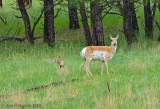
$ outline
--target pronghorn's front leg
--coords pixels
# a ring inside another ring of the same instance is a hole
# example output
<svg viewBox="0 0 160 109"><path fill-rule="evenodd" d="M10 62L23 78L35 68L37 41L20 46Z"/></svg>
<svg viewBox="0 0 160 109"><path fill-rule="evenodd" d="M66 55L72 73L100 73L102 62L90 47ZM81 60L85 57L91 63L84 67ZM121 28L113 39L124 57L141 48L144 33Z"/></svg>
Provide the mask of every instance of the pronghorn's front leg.
<svg viewBox="0 0 160 109"><path fill-rule="evenodd" d="M89 74L92 76L92 74L89 69L89 64L91 60L92 59L86 59L86 61L84 65L85 70L88 76L89 76ZM88 73L88 72L89 72L90 73Z"/></svg>
<svg viewBox="0 0 160 109"><path fill-rule="evenodd" d="M107 70L107 74L109 75L108 68L108 61L107 63L108 59L106 58L105 62Z"/></svg>
<svg viewBox="0 0 160 109"><path fill-rule="evenodd" d="M104 61L102 61L102 68L101 75L103 75L103 73Z"/></svg>

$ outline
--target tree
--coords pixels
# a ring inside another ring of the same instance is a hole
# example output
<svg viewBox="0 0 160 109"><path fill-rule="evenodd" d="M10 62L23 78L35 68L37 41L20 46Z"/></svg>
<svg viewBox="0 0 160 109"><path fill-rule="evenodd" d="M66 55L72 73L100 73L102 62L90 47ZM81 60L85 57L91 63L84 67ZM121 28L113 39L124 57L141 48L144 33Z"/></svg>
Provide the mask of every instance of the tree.
<svg viewBox="0 0 160 109"><path fill-rule="evenodd" d="M103 30L102 17L102 12L103 8L98 1L93 1L91 2L90 3L91 17L91 28L92 38L92 42L94 46L98 46L101 45L101 46L105 45L104 40Z"/></svg>
<svg viewBox="0 0 160 109"><path fill-rule="evenodd" d="M83 26L84 34L85 34L86 44L88 46L92 45L92 41L91 34L89 27L88 20L86 19L88 19L86 14L85 5L83 1L80 5L80 10L81 18Z"/></svg>
<svg viewBox="0 0 160 109"><path fill-rule="evenodd" d="M159 26L158 22L155 23L157 24L159 31L159 36L158 40L160 43L160 24ZM159 0L158 5L159 11L160 13L160 0Z"/></svg>
<svg viewBox="0 0 160 109"><path fill-rule="evenodd" d="M133 1L129 2L130 3L130 7L132 18L131 16L132 20L132 24L134 32L139 33L139 29L136 15L134 3Z"/></svg>
<svg viewBox="0 0 160 109"><path fill-rule="evenodd" d="M53 0L44 0L44 8L45 12L44 17L44 41L46 41L50 47L53 47L55 43L55 37L54 22L54 5Z"/></svg>
<svg viewBox="0 0 160 109"><path fill-rule="evenodd" d="M153 24L155 16L156 6L156 0L154 3L152 10L151 9L150 4L150 0L143 0L144 4L144 10L145 24L145 38L148 38L153 39Z"/></svg>
<svg viewBox="0 0 160 109"><path fill-rule="evenodd" d="M2 7L2 0L0 0L0 7Z"/></svg>
<svg viewBox="0 0 160 109"><path fill-rule="evenodd" d="M44 15L44 42L47 42L48 44L48 38L49 34L48 27L48 4L47 0L42 1L44 2L44 12L45 10Z"/></svg>
<svg viewBox="0 0 160 109"><path fill-rule="evenodd" d="M136 36L135 31L138 31L139 30L137 20L135 11L134 2L133 2L129 0L122 0L123 4L122 6L121 0L117 0L116 6L123 17L123 29L128 46L129 45L131 45L134 40L137 40Z"/></svg>
<svg viewBox="0 0 160 109"><path fill-rule="evenodd" d="M160 0L158 2L158 8L160 12Z"/></svg>
<svg viewBox="0 0 160 109"><path fill-rule="evenodd" d="M159 22L155 21L157 26L159 30L159 35L158 40L160 43L160 24L157 23Z"/></svg>
<svg viewBox="0 0 160 109"><path fill-rule="evenodd" d="M30 21L27 13L25 8L24 3L22 0L17 0L20 12L21 12L22 16L25 26L25 32L27 40L32 44L34 44L33 33L31 31Z"/></svg>
<svg viewBox="0 0 160 109"><path fill-rule="evenodd" d="M76 7L74 2L72 1L73 2L68 1L68 5L69 15L69 27L72 31L73 28L74 30L80 28L78 20L77 9L77 7Z"/></svg>
<svg viewBox="0 0 160 109"><path fill-rule="evenodd" d="M132 11L130 7L131 5L130 6L130 1L128 0L123 0L123 26L124 32L128 45L131 45L134 39L135 40L136 39L133 28L132 18L133 16L132 15Z"/></svg>

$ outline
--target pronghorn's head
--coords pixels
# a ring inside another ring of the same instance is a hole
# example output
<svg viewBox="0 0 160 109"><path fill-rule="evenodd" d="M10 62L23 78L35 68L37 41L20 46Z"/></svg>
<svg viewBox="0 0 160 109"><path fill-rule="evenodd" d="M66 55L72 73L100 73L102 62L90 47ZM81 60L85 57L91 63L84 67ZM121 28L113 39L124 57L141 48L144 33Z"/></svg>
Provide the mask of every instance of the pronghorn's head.
<svg viewBox="0 0 160 109"><path fill-rule="evenodd" d="M116 38L113 38L110 33L110 39L112 40L111 45L112 46L117 47L117 39L119 38L119 34L118 33Z"/></svg>

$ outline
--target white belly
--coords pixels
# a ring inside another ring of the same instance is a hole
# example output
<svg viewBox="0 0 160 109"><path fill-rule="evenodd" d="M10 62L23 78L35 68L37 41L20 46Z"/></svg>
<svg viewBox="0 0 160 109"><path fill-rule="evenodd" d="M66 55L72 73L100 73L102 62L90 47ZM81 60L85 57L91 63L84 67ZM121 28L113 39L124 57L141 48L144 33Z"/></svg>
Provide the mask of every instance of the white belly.
<svg viewBox="0 0 160 109"><path fill-rule="evenodd" d="M94 51L92 59L95 60L99 60L104 61L105 60L106 52L100 51Z"/></svg>
<svg viewBox="0 0 160 109"><path fill-rule="evenodd" d="M107 55L106 52L102 51L94 51L93 56L92 54L92 59L95 60L97 60L104 61L106 57L106 55L108 59L111 59L112 57L112 55L108 56ZM87 48L83 48L81 52L80 53L81 57L85 59L86 49Z"/></svg>

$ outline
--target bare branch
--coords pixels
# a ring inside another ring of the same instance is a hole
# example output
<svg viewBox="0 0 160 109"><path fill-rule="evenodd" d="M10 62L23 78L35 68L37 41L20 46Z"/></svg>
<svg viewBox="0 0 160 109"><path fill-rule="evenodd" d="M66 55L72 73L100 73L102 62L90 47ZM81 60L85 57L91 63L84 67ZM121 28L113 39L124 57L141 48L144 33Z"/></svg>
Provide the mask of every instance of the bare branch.
<svg viewBox="0 0 160 109"><path fill-rule="evenodd" d="M6 41L9 40L13 40L20 41L20 42L25 40L27 38L23 37L16 37L12 36L14 37L6 37L0 40L0 42Z"/></svg>
<svg viewBox="0 0 160 109"><path fill-rule="evenodd" d="M114 14L118 15L123 16L121 13L111 12L108 14Z"/></svg>
<svg viewBox="0 0 160 109"><path fill-rule="evenodd" d="M6 35L7 37L12 29L12 26L11 29L10 27Z"/></svg>
<svg viewBox="0 0 160 109"><path fill-rule="evenodd" d="M156 2L155 0L152 10L152 23L154 21L156 10Z"/></svg>
<svg viewBox="0 0 160 109"><path fill-rule="evenodd" d="M18 41L21 42L26 40L26 37L20 37L8 36L10 37L6 37L0 40L0 42L7 41L12 41L10 40L14 41ZM43 37L41 36L37 37L32 38L35 40Z"/></svg>
<svg viewBox="0 0 160 109"><path fill-rule="evenodd" d="M22 16L15 16L15 18L22 18Z"/></svg>
<svg viewBox="0 0 160 109"><path fill-rule="evenodd" d="M34 23L34 25L31 32L32 32L32 35L34 35L34 31L36 26L41 18L44 12L44 8L43 10L42 8L41 13L38 18Z"/></svg>
<svg viewBox="0 0 160 109"><path fill-rule="evenodd" d="M54 19L58 16L58 14L61 9L60 7L57 11L56 16L55 14Z"/></svg>
<svg viewBox="0 0 160 109"><path fill-rule="evenodd" d="M155 22L160 32L160 26L156 20L155 21Z"/></svg>
<svg viewBox="0 0 160 109"><path fill-rule="evenodd" d="M7 25L7 21L6 18L3 18L0 16L1 21L6 25Z"/></svg>

